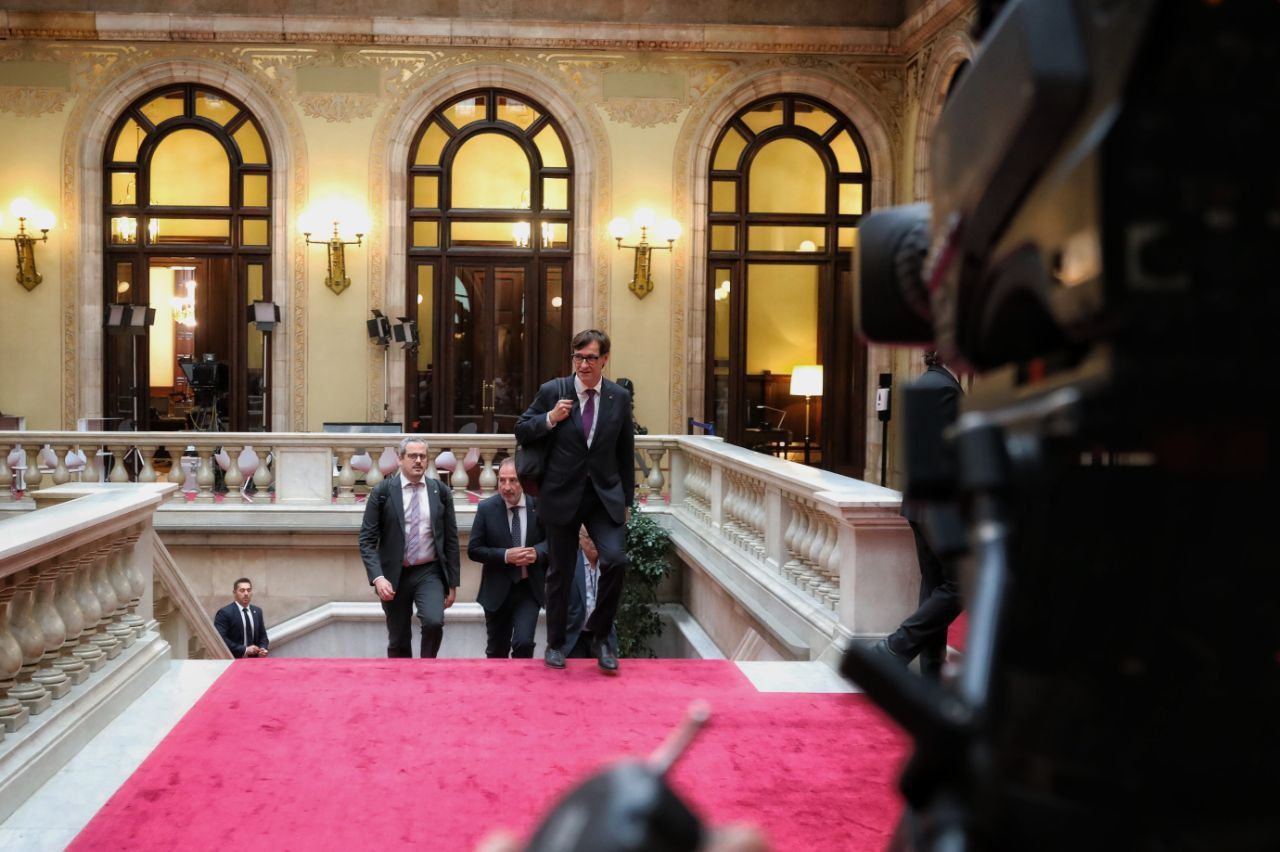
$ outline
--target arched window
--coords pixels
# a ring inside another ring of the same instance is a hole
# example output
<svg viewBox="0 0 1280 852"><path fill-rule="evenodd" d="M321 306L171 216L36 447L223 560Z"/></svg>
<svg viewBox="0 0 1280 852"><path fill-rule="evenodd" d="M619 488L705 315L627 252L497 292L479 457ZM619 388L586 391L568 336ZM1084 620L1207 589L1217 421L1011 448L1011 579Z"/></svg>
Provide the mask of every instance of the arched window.
<svg viewBox="0 0 1280 852"><path fill-rule="evenodd" d="M113 326L123 314L109 312L104 357L104 413L142 428L266 430L270 425L269 378L263 336L246 323L247 306L256 300L270 300L271 175L269 153L261 127L243 105L223 92L190 83L153 91L136 100L116 121L104 151L104 304L146 306L155 311L154 324L134 335ZM227 367L193 368L208 356Z"/></svg>
<svg viewBox="0 0 1280 852"><path fill-rule="evenodd" d="M509 432L542 381L565 372L572 290L573 161L562 130L544 108L523 95L497 88L461 94L431 113L416 134L409 154L407 303L415 306L422 343L406 365L408 429L429 432Z"/></svg>
<svg viewBox="0 0 1280 852"><path fill-rule="evenodd" d="M858 223L866 210L870 185L866 147L850 121L831 106L804 95L778 95L749 104L724 126L712 150L709 176L706 407L720 432L733 442L835 469L862 472L865 351L853 339L850 271ZM796 366L823 366L821 395L793 396L790 383Z"/></svg>

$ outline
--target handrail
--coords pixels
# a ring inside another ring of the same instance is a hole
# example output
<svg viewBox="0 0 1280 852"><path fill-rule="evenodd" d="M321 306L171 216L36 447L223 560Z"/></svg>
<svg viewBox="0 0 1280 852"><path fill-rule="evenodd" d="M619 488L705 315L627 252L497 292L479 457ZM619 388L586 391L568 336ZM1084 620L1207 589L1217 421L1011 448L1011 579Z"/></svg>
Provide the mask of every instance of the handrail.
<svg viewBox="0 0 1280 852"><path fill-rule="evenodd" d="M188 628L204 646L208 659L233 659L233 656L201 606L191 586L157 533L152 531L154 554L153 562L155 577L163 586L170 599L186 622Z"/></svg>

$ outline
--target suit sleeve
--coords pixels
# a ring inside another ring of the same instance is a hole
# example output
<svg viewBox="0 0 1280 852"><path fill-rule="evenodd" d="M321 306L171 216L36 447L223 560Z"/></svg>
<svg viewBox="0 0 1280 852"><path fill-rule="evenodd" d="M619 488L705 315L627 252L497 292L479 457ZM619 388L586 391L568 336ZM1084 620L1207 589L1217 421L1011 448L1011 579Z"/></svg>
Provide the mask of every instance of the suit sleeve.
<svg viewBox="0 0 1280 852"><path fill-rule="evenodd" d="M506 547L489 543L492 534L491 529L498 504L485 502L478 507L468 544L468 557L473 561L478 562L487 567L501 567L506 565Z"/></svg>
<svg viewBox="0 0 1280 852"><path fill-rule="evenodd" d="M546 422L546 415L557 403L557 380L544 384L539 390L530 406L519 418L515 427L515 435L518 443L525 445L535 444L544 439L551 431Z"/></svg>
<svg viewBox="0 0 1280 852"><path fill-rule="evenodd" d="M265 618L260 608L256 613L260 634L260 640L257 644L261 648L269 650L269 644L270 642L265 622Z"/></svg>
<svg viewBox="0 0 1280 852"><path fill-rule="evenodd" d="M437 542L437 557L442 560L444 567L443 572L449 588L457 588L460 584L460 548L454 507L451 492L448 486L441 481L437 481L442 507L442 522L443 542Z"/></svg>
<svg viewBox="0 0 1280 852"><path fill-rule="evenodd" d="M380 536L380 527L382 512L387 498L388 488L381 482L368 496L358 540L361 557L366 570L368 580L371 586L375 579L383 574L378 551Z"/></svg>
<svg viewBox="0 0 1280 852"><path fill-rule="evenodd" d="M233 631L231 621L225 609L220 609L216 614L214 620L214 626L234 658L243 658L246 649L244 645L234 637L235 631ZM243 632L243 625L238 625L241 629L241 635Z"/></svg>
<svg viewBox="0 0 1280 852"><path fill-rule="evenodd" d="M617 443L617 467L621 481L625 504L629 509L635 500L634 423L631 394L625 392L623 419Z"/></svg>

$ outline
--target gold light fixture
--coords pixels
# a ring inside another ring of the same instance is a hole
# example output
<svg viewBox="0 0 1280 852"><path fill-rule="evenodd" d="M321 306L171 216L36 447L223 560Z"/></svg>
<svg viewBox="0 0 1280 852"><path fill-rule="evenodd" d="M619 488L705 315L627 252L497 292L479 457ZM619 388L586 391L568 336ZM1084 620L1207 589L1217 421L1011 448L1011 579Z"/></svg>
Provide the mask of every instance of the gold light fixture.
<svg viewBox="0 0 1280 852"><path fill-rule="evenodd" d="M112 219L112 225L116 238L114 242L120 244L136 244L138 228L137 218L125 216L123 217L116 217ZM159 228L159 221L155 218L150 218L147 225L148 239L148 244L153 245L158 242Z"/></svg>
<svg viewBox="0 0 1280 852"><path fill-rule="evenodd" d="M654 290L651 274L651 252L655 250L672 250L676 239L680 236L681 229L679 223L672 219L666 219L658 227L658 238L667 242L666 246L653 246L648 241L649 230L655 226L654 214L649 210L642 207L636 211L631 220L622 217L616 218L610 222L609 229L610 235L616 240L618 249L634 249L633 277L628 286L636 297L642 299ZM639 228L639 241L634 245L624 245L623 240L633 232L635 228Z"/></svg>
<svg viewBox="0 0 1280 852"><path fill-rule="evenodd" d="M18 220L18 232L14 236L4 238L15 242L17 258L17 281L30 291L42 282L42 275L38 272L34 252L35 242L47 242L48 232L55 224L55 218L51 211L43 210L36 210L32 202L24 198L18 198L13 201L10 208L11 212ZM26 223L30 219L42 233L38 239L26 231Z"/></svg>
<svg viewBox="0 0 1280 852"><path fill-rule="evenodd" d="M356 240L343 240L340 234L340 222L336 218L332 222L332 235L326 240L310 240L310 230L304 232L304 237L308 244L327 245L328 267L328 274L325 280L326 285L336 294L340 294L351 285L351 279L346 275L345 264L345 246L349 245L362 246L363 233L355 233Z"/></svg>

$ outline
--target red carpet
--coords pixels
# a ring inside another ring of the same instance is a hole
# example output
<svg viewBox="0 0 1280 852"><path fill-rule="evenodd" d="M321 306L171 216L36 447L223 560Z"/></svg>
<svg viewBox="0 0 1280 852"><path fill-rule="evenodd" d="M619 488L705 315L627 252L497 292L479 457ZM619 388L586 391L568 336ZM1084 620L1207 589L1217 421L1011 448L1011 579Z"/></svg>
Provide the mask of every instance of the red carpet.
<svg viewBox="0 0 1280 852"><path fill-rule="evenodd" d="M570 660L567 672L548 671L540 661L250 660L233 663L73 842L71 849L351 850L417 847L468 851L491 830L502 826L527 836L558 796L588 773L615 758L646 755L666 736L695 697L711 701L713 717L674 771L673 785L705 820L714 824L748 821L762 827L777 850L881 850L902 808L894 783L908 740L860 695L761 694L729 661L624 660L621 678L603 677L590 661Z"/></svg>
<svg viewBox="0 0 1280 852"><path fill-rule="evenodd" d="M959 614L955 620L949 625L947 643L958 651L963 652L965 648L967 636L967 611Z"/></svg>

